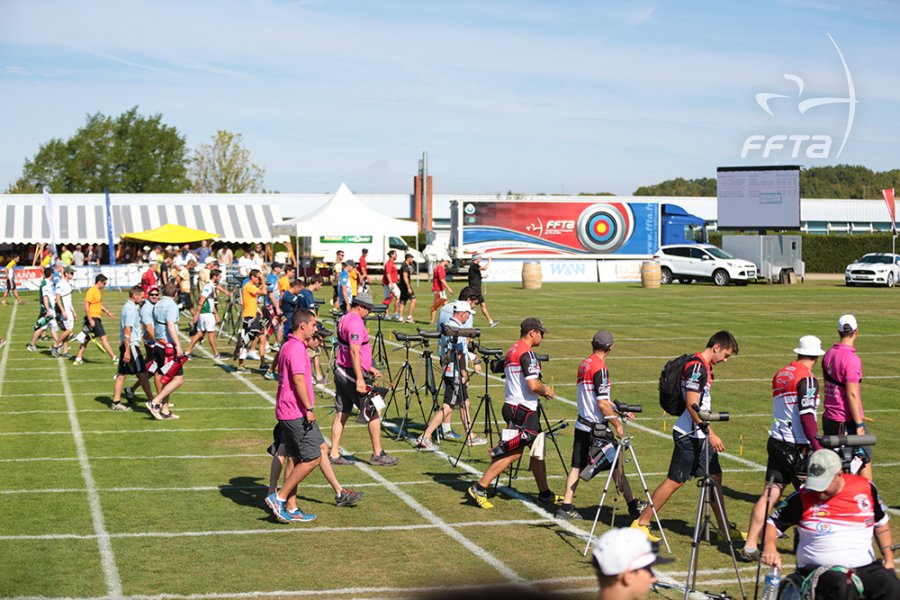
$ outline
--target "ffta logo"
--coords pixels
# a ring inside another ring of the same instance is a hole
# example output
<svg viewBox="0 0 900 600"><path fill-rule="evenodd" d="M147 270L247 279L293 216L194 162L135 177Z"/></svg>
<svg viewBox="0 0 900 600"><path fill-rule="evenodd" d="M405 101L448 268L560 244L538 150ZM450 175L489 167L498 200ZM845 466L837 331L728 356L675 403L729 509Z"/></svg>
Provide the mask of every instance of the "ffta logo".
<svg viewBox="0 0 900 600"><path fill-rule="evenodd" d="M805 134L780 134L769 136L762 134L747 136L744 142L741 153L741 158L745 158L755 151L761 151L762 158L767 158L774 153L791 149L791 158L797 158L803 148L806 158L815 159L824 159L830 156L833 141L831 136L826 134L809 135ZM833 104L848 104L847 121L843 139L835 157L840 157L852 129L857 101L853 81L843 54L830 34L826 34L834 46L843 67L848 89L848 97L824 97L810 98L798 101L797 108L801 115L812 109ZM764 92L756 94L756 102L768 115L775 116L769 103L776 100L791 99L788 95ZM797 100L802 97L804 89L804 80L796 75L785 73L783 78L794 83L798 87Z"/></svg>

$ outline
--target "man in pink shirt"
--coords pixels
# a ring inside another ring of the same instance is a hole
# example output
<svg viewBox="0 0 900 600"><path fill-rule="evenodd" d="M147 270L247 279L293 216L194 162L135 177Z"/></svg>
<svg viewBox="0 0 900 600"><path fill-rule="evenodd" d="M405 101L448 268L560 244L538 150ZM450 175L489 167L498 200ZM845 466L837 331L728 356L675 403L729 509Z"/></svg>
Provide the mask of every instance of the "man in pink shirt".
<svg viewBox="0 0 900 600"><path fill-rule="evenodd" d="M295 521L307 522L315 519L316 515L303 512L296 504L296 489L300 482L319 465L321 458L321 446L325 443L317 422L314 410L313 374L306 344L315 335L317 328L315 317L311 311L303 309L294 313L293 330L279 352L278 363L279 383L276 396L276 414L281 430L281 440L291 463L291 469L281 490L266 497L266 503L280 522L289 523Z"/></svg>
<svg viewBox="0 0 900 600"><path fill-rule="evenodd" d="M859 333L857 320L853 314L845 314L838 319L839 342L827 351L822 362L824 381L823 435L862 435L867 433L860 393L860 385L862 378L861 361L854 346ZM872 481L872 447L864 447L857 456L864 463L856 473Z"/></svg>
<svg viewBox="0 0 900 600"><path fill-rule="evenodd" d="M372 350L364 319L374 308L371 293L361 292L352 299L349 310L340 320L337 325L338 349L336 355L334 377L336 394L335 398L336 416L331 427L332 441L330 459L331 465L348 465L353 463L340 454L340 443L342 432L354 406L363 411L363 400L369 391L365 376L372 380L381 377L381 373L372 366ZM377 411L367 423L373 450L373 455L370 464L377 466L395 466L399 460L386 454L381 447L380 435L381 417Z"/></svg>

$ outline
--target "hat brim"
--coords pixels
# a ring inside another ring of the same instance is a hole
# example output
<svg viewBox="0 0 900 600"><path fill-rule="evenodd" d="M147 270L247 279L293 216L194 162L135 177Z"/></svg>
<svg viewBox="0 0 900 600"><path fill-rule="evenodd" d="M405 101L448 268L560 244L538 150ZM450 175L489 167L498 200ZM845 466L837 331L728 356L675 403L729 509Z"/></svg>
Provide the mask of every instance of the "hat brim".
<svg viewBox="0 0 900 600"><path fill-rule="evenodd" d="M808 476L802 487L805 489L816 492L822 492L826 490L833 480L836 474L829 474L818 476Z"/></svg>
<svg viewBox="0 0 900 600"><path fill-rule="evenodd" d="M793 349L793 353L803 356L813 356L817 357L819 356L823 356L827 353L820 348L816 350L814 349L804 349L799 347Z"/></svg>

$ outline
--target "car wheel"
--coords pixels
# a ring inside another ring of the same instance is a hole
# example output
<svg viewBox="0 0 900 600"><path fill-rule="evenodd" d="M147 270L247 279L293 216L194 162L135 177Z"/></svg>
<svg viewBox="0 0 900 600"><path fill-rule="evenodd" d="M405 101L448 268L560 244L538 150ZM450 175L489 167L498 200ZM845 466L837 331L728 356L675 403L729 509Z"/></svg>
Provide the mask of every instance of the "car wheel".
<svg viewBox="0 0 900 600"><path fill-rule="evenodd" d="M893 273L889 273L886 281L886 285L889 289L890 288L894 287L895 283L894 277Z"/></svg>
<svg viewBox="0 0 900 600"><path fill-rule="evenodd" d="M716 286L727 286L730 281L730 277L727 271L723 269L717 269L713 274L713 280Z"/></svg>
<svg viewBox="0 0 900 600"><path fill-rule="evenodd" d="M671 270L667 267L661 267L661 284L666 285L672 283L673 279L673 274Z"/></svg>

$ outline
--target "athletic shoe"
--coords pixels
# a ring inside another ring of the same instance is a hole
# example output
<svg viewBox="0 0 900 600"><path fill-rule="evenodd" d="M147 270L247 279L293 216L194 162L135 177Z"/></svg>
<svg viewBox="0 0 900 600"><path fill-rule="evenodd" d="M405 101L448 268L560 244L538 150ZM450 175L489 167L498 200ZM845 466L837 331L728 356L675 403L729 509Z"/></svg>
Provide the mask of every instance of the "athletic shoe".
<svg viewBox="0 0 900 600"><path fill-rule="evenodd" d="M340 455L336 458L329 456L329 460L332 466L348 466L353 464L353 461L346 458L342 455Z"/></svg>
<svg viewBox="0 0 900 600"><path fill-rule="evenodd" d="M499 325L499 320L492 320L491 322L490 320L489 326L490 328L494 328L498 323Z"/></svg>
<svg viewBox="0 0 900 600"><path fill-rule="evenodd" d="M274 373L270 371L266 371L263 376L263 378L267 380L274 381L276 380Z"/></svg>
<svg viewBox="0 0 900 600"><path fill-rule="evenodd" d="M639 524L638 520L634 520L630 527L641 531L647 536L648 540L652 543L658 543L662 539L656 536L651 533L649 527Z"/></svg>
<svg viewBox="0 0 900 600"><path fill-rule="evenodd" d="M562 504L563 500L563 496L559 496L548 490L546 493L539 493L538 498L539 502L543 504L550 504L558 506Z"/></svg>
<svg viewBox="0 0 900 600"><path fill-rule="evenodd" d="M760 553L758 548L747 548L746 546L738 552L737 557L741 560L747 562L758 562L760 558Z"/></svg>
<svg viewBox="0 0 900 600"><path fill-rule="evenodd" d="M267 347L267 352L272 353L276 353L279 349L280 351L280 346L276 344L275 345L271 345Z"/></svg>
<svg viewBox="0 0 900 600"><path fill-rule="evenodd" d="M212 360L223 360L223 356L220 354L216 354L212 356Z"/></svg>
<svg viewBox="0 0 900 600"><path fill-rule="evenodd" d="M408 316L406 320L406 321L410 323L414 323L415 321L414 317L410 316Z"/></svg>
<svg viewBox="0 0 900 600"><path fill-rule="evenodd" d="M632 503L627 504L629 516L634 519L638 519L642 513L649 505L646 501L639 500L635 499Z"/></svg>
<svg viewBox="0 0 900 600"><path fill-rule="evenodd" d="M435 450L435 445L430 437L426 437L423 435L417 438L415 442L415 447L424 449L429 450Z"/></svg>
<svg viewBox="0 0 900 600"><path fill-rule="evenodd" d="M290 523L292 520L294 515L287 511L284 505L285 501L281 500L277 497L277 493L273 493L266 497L265 502L272 511L278 521L284 523Z"/></svg>
<svg viewBox="0 0 900 600"><path fill-rule="evenodd" d="M110 407L112 411L130 411L133 410L129 407L125 405L120 402L113 402Z"/></svg>
<svg viewBox="0 0 900 600"><path fill-rule="evenodd" d="M309 522L313 521L317 518L315 514L303 512L299 507L294 511L284 511L289 517L289 522ZM281 520L277 513L275 516Z"/></svg>
<svg viewBox="0 0 900 600"><path fill-rule="evenodd" d="M356 505L363 495L363 492L358 492L342 488L341 493L335 496L336 504L339 507L351 507Z"/></svg>
<svg viewBox="0 0 900 600"><path fill-rule="evenodd" d="M729 523L729 535L732 542L741 541L747 541L747 536L746 532L740 531L735 523ZM720 541L719 531L715 531L711 533L711 539L715 541ZM721 541L724 541L724 535L721 536Z"/></svg>
<svg viewBox="0 0 900 600"><path fill-rule="evenodd" d="M116 356L115 355L112 359L112 361L114 365L118 365L119 363L119 358Z"/></svg>
<svg viewBox="0 0 900 600"><path fill-rule="evenodd" d="M243 366L240 366L236 368L234 372L239 373L246 373L247 369Z"/></svg>
<svg viewBox="0 0 900 600"><path fill-rule="evenodd" d="M262 371L267 371L271 365L271 363L264 362L261 362L258 368Z"/></svg>
<svg viewBox="0 0 900 600"><path fill-rule="evenodd" d="M185 359L190 360L192 359L192 354L188 353L185 353L184 355Z"/></svg>
<svg viewBox="0 0 900 600"><path fill-rule="evenodd" d="M488 499L486 491L481 491L476 488L474 484L467 489L467 496L473 500L480 507L484 509L492 509L494 506Z"/></svg>
<svg viewBox="0 0 900 600"><path fill-rule="evenodd" d="M54 358L58 358L59 356L59 349L55 346L51 346L50 350L51 354Z"/></svg>
<svg viewBox="0 0 900 600"><path fill-rule="evenodd" d="M449 432L445 432L442 434L444 438L449 441L461 442L463 440L463 436L461 434L457 433L451 429Z"/></svg>
<svg viewBox="0 0 900 600"><path fill-rule="evenodd" d="M397 322L403 322L403 320L404 320L402 316L398 314L396 314L395 313L394 318Z"/></svg>
<svg viewBox="0 0 900 600"><path fill-rule="evenodd" d="M30 344L26 346L27 351L31 352L35 352L37 351L37 347L33 344Z"/></svg>
<svg viewBox="0 0 900 600"><path fill-rule="evenodd" d="M64 352L66 353L62 353L60 356L65 359L69 359L73 357L72 356L70 352ZM2 343L0 343L0 346L2 346Z"/></svg>
<svg viewBox="0 0 900 600"><path fill-rule="evenodd" d="M252 352L247 352L245 359L253 361L260 360L260 356L258 352L254 351Z"/></svg>
<svg viewBox="0 0 900 600"><path fill-rule="evenodd" d="M164 420L176 420L181 418L177 415L171 412L165 413L160 412L161 419Z"/></svg>
<svg viewBox="0 0 900 600"><path fill-rule="evenodd" d="M381 454L377 455L373 455L370 461L369 461L371 465L376 466L394 466L398 464L399 460L398 458L389 456L386 452L382 450Z"/></svg>
<svg viewBox="0 0 900 600"><path fill-rule="evenodd" d="M567 520L583 520L583 518L579 512L573 506L567 509L566 509L561 506L555 511L555 517L560 519Z"/></svg>
<svg viewBox="0 0 900 600"><path fill-rule="evenodd" d="M152 416L157 420L161 420L162 418L159 405L155 404L151 401L148 401L144 403L146 407Z"/></svg>
<svg viewBox="0 0 900 600"><path fill-rule="evenodd" d="M472 434L470 438L466 442L466 446L479 446L486 445L489 443L486 439L476 435Z"/></svg>
<svg viewBox="0 0 900 600"><path fill-rule="evenodd" d="M84 362L82 358L80 358L76 357L73 362L73 365L80 365L84 364Z"/></svg>
<svg viewBox="0 0 900 600"><path fill-rule="evenodd" d="M128 402L133 403L136 399L136 397L134 391L129 387L124 387L123 392Z"/></svg>

